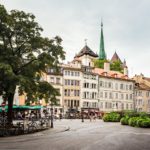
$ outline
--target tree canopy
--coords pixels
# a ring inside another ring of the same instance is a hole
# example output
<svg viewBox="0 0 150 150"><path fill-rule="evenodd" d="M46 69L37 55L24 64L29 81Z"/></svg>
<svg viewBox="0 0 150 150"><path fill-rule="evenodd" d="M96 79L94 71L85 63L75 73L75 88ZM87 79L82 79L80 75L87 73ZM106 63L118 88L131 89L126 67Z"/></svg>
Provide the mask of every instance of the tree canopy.
<svg viewBox="0 0 150 150"><path fill-rule="evenodd" d="M123 72L123 70L122 63L120 61L116 61L112 63L110 63L110 70L116 71ZM95 67L102 68L103 70L104 66L105 61L106 62L110 62L108 60L98 59L97 60L96 59L94 63Z"/></svg>
<svg viewBox="0 0 150 150"><path fill-rule="evenodd" d="M19 88L19 94L23 94L26 93L27 100L31 101L35 101L39 98L40 99L44 98L47 102L49 98L55 99L54 98L58 93L49 83L41 79L42 75L47 72L47 68L51 67L56 68L59 61L65 58L63 49L61 45L62 39L57 36L50 40L48 37L42 37L41 33L43 30L35 20L35 16L30 13L25 13L24 11L12 10L8 12L3 5L0 5L0 64L0 93L8 103L8 113L10 113L12 107L15 90L17 85Z"/></svg>

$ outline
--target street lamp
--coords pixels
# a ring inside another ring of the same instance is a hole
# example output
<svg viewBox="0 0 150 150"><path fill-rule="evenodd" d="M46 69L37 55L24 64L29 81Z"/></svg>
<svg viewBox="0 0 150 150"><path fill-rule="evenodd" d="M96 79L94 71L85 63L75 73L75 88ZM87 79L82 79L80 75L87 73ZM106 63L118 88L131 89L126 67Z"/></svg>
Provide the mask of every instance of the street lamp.
<svg viewBox="0 0 150 150"><path fill-rule="evenodd" d="M4 102L3 101L1 105L2 107L2 115L4 118L5 112L5 107L6 103Z"/></svg>
<svg viewBox="0 0 150 150"><path fill-rule="evenodd" d="M84 110L81 111L81 117L83 123L84 121L84 114L83 116Z"/></svg>
<svg viewBox="0 0 150 150"><path fill-rule="evenodd" d="M51 105L51 110L50 108L51 112L51 126L49 127L53 128L54 127L53 124L53 111L52 102Z"/></svg>

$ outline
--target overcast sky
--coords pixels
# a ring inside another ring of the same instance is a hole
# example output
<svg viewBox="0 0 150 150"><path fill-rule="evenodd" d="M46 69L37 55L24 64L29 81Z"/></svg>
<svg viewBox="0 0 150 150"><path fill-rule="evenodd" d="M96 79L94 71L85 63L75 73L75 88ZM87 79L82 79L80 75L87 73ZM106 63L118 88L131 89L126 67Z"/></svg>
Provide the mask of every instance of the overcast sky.
<svg viewBox="0 0 150 150"><path fill-rule="evenodd" d="M87 42L88 46L95 52L99 53L100 33L100 27L101 19L102 17L104 28L104 36L105 48L108 58L111 59L112 55L116 51L122 60L126 59L129 70L130 76L142 73L146 76L150 76L150 0L86 0L0 0L0 3L4 5L8 10L15 9L22 10L33 13L36 17L36 19L41 26L43 27L44 31L43 35L51 38L58 35L64 40L62 44L66 53L66 60L71 61L76 53L77 53L82 49L85 44L84 39L88 39Z"/></svg>

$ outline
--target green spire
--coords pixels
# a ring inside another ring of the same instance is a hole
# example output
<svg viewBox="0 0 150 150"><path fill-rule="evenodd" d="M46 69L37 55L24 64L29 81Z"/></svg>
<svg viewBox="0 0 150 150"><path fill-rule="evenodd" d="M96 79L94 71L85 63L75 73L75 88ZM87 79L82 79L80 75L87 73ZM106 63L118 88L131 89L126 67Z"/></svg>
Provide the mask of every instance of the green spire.
<svg viewBox="0 0 150 150"><path fill-rule="evenodd" d="M103 23L101 21L101 32L100 45L99 55L99 59L104 59L102 60L106 59L106 55L104 47L104 43L103 30Z"/></svg>

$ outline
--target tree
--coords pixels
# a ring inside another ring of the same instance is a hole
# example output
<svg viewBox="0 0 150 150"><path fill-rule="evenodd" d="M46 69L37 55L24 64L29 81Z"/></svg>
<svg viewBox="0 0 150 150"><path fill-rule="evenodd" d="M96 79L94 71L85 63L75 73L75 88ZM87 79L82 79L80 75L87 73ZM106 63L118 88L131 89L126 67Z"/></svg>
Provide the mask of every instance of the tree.
<svg viewBox="0 0 150 150"><path fill-rule="evenodd" d="M45 99L47 102L51 97L55 97L58 93L48 82L41 80L43 73L47 73L47 68L52 67L57 69L57 65L61 59L64 59L64 53L63 49L61 45L62 39L57 36L52 39L46 37L42 37L41 34L43 30L35 20L35 16L30 13L26 13L22 11L15 10L7 11L4 6L0 5L0 64L0 95L3 95L4 100L8 102L8 119L9 123L12 123L12 112L13 100L15 92L17 85L19 88L19 94L26 94L27 100L30 101L35 101L39 98L40 99Z"/></svg>
<svg viewBox="0 0 150 150"><path fill-rule="evenodd" d="M94 63L95 67L102 68L103 70L104 66L104 63L107 62L108 62L108 60L102 59L98 59L94 61Z"/></svg>
<svg viewBox="0 0 150 150"><path fill-rule="evenodd" d="M116 61L112 63L111 62L110 69L114 71L118 71L122 73L123 72L123 68L121 62L120 61Z"/></svg>

